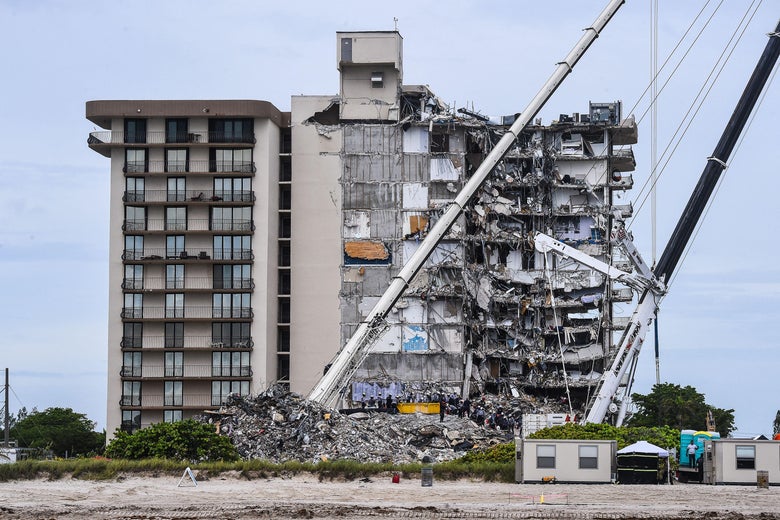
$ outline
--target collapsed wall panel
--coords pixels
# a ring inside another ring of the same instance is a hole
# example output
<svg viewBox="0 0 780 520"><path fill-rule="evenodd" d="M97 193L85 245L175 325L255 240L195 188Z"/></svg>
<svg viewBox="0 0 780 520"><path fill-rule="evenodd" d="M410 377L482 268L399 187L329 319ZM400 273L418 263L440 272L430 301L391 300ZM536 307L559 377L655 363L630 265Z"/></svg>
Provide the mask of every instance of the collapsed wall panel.
<svg viewBox="0 0 780 520"><path fill-rule="evenodd" d="M462 382L463 374L462 354L438 353L412 354L399 352L392 354L370 354L355 374L353 379L359 381L368 381L375 380L390 381L425 382L434 385L450 382Z"/></svg>
<svg viewBox="0 0 780 520"><path fill-rule="evenodd" d="M390 182L372 183L352 183L346 184L342 181L343 189L342 202L344 210L395 209L400 202L401 198L401 188L399 184Z"/></svg>

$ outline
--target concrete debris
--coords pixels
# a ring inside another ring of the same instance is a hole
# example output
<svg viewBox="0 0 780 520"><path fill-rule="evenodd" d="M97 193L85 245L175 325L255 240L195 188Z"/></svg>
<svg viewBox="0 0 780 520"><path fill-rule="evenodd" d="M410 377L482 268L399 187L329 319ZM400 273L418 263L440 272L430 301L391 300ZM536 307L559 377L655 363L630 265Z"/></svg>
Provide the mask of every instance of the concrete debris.
<svg viewBox="0 0 780 520"><path fill-rule="evenodd" d="M456 459L466 451L512 440L512 431L499 430L479 425L471 419L454 414L445 416L442 423L438 415L388 413L385 409L369 409L350 414L327 410L317 403L305 399L299 395L275 386L255 397L230 396L218 413L199 417L202 422L216 423L220 433L229 437L243 459L264 459L274 462L293 460L314 462L322 460L354 459L366 462L386 462L401 463L422 461L424 457L437 462ZM489 418L494 407L486 404L481 416Z"/></svg>

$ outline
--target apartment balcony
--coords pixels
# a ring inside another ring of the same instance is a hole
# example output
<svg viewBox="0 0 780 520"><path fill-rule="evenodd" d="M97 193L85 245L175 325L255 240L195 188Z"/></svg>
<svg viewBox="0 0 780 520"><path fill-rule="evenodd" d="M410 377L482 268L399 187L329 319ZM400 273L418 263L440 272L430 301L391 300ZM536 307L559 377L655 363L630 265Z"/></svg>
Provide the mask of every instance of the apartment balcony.
<svg viewBox="0 0 780 520"><path fill-rule="evenodd" d="M223 338L211 336L200 336L166 337L162 335L156 336L128 337L123 337L121 341L121 347L125 349L164 350L181 349L190 351L201 350L227 349L236 350L251 350L253 347L253 341L251 337L241 337Z"/></svg>
<svg viewBox="0 0 780 520"><path fill-rule="evenodd" d="M215 286L213 278L209 276L200 277L188 276L181 278L169 279L162 277L145 277L142 279L123 279L122 288L126 291L165 291L176 290L180 291L217 290L221 291L240 290L246 291L254 289L255 285L252 278L235 278L229 281L223 281L220 287Z"/></svg>
<svg viewBox="0 0 780 520"><path fill-rule="evenodd" d="M209 249L193 251L179 250L173 250L166 248L144 248L143 250L127 249L123 251L122 260L129 262L148 262L152 263L170 260L180 261L187 260L216 260L221 262L242 261L250 261L254 259L254 255L251 249Z"/></svg>
<svg viewBox="0 0 780 520"><path fill-rule="evenodd" d="M152 204L157 203L163 203L167 204L172 202L193 203L252 203L256 200L254 191L190 190L175 191L163 190L146 190L144 191L125 191L122 200L124 202L133 204L144 203Z"/></svg>
<svg viewBox="0 0 780 520"><path fill-rule="evenodd" d="M211 320L215 319L226 320L245 320L253 318L253 312L251 308L236 308L232 309L220 308L215 308L211 306L186 306L182 308L167 308L163 306L145 306L143 307L125 307L121 310L120 317L127 320L157 320L161 321L174 319L181 320Z"/></svg>
<svg viewBox="0 0 780 520"><path fill-rule="evenodd" d="M130 174L147 173L151 174L158 173L181 173L202 174L207 173L212 175L225 174L252 174L256 173L256 164L252 161L226 161L204 160L171 161L161 160L148 160L144 161L129 161L124 164L122 172Z"/></svg>
<svg viewBox="0 0 780 520"><path fill-rule="evenodd" d="M140 131L127 133L123 131L96 131L90 133L87 140L88 145L97 151L104 147L120 145L134 146L183 144L192 145L215 144L255 144L256 140L254 132L244 132L240 134L229 132L197 131L171 134L165 131Z"/></svg>
<svg viewBox="0 0 780 520"><path fill-rule="evenodd" d="M248 366L214 366L210 364L206 365L202 364L198 365L185 364L174 366L151 365L145 366L121 366L119 373L122 378L130 379L137 378L146 380L153 379L201 379L224 378L251 378L252 374L252 369Z"/></svg>
<svg viewBox="0 0 780 520"><path fill-rule="evenodd" d="M147 219L127 219L123 221L122 230L128 232L169 232L173 231L180 232L201 232L205 231L238 232L244 233L254 231L255 227L253 220L249 219L179 219L149 218Z"/></svg>
<svg viewBox="0 0 780 520"><path fill-rule="evenodd" d="M613 170L621 171L622 172L635 170L636 162L632 147L628 145L621 146L614 146L610 164Z"/></svg>
<svg viewBox="0 0 780 520"><path fill-rule="evenodd" d="M209 408L220 404L212 405L212 400L214 396L210 394L190 394L186 393L182 395L167 396L162 394L145 394L142 396L121 396L119 403L121 407L139 407L147 409L169 407L192 408Z"/></svg>

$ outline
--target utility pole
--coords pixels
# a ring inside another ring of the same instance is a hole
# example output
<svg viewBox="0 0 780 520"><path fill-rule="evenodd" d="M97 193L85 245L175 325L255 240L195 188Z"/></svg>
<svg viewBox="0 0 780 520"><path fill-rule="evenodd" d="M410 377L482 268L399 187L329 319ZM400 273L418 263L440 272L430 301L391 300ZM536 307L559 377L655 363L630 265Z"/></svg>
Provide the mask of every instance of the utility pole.
<svg viewBox="0 0 780 520"><path fill-rule="evenodd" d="M9 403L9 369L5 367L4 403L4 447L6 448L10 447L10 430Z"/></svg>

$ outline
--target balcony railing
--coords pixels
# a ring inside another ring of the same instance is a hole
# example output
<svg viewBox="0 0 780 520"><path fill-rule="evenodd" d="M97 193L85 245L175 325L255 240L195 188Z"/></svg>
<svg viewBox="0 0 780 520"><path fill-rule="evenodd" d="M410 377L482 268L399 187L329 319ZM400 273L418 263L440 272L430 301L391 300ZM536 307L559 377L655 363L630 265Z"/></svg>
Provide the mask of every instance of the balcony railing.
<svg viewBox="0 0 780 520"><path fill-rule="evenodd" d="M231 309L219 308L214 308L211 306L187 306L183 308L166 308L162 306L144 306L143 308L131 307L126 307L121 310L121 319L248 319L253 318L253 312L251 308L235 308Z"/></svg>
<svg viewBox="0 0 780 520"><path fill-rule="evenodd" d="M244 378L252 376L252 371L250 366L216 366L209 364L185 364L183 365L166 366L158 365L132 366L123 366L120 370L121 377L132 378L158 379L167 378L212 378L216 377L221 378L229 377L234 378Z"/></svg>
<svg viewBox="0 0 780 520"><path fill-rule="evenodd" d="M255 227L252 219L189 219L186 221L178 219L151 218L149 219L127 219L123 221L122 230L125 231L237 231L254 231Z"/></svg>
<svg viewBox="0 0 780 520"><path fill-rule="evenodd" d="M182 337L157 335L159 336L131 336L123 337L121 341L121 347L126 348L161 349L251 349L253 346L253 340L249 337L243 337L225 338L210 336L186 336Z"/></svg>
<svg viewBox="0 0 780 520"><path fill-rule="evenodd" d="M150 203L159 202L233 202L250 203L255 201L255 196L254 191L194 190L183 190L179 191L161 190L146 190L144 191L126 191L123 196L123 201L129 203L146 202Z"/></svg>
<svg viewBox="0 0 780 520"><path fill-rule="evenodd" d="M254 256L251 249L209 249L193 251L189 251L164 248L146 248L143 250L127 249L123 251L122 259L126 261L159 260L184 260L193 259L208 260L212 259L217 260L253 260Z"/></svg>
<svg viewBox="0 0 780 520"><path fill-rule="evenodd" d="M120 405L125 406L141 406L151 408L159 408L166 406L199 407L203 408L212 406L211 402L211 394L185 394L181 395L167 396L160 394L144 394L142 397L133 395L132 402L125 402L125 396L120 401ZM172 404L178 402L182 404Z"/></svg>
<svg viewBox="0 0 780 520"><path fill-rule="evenodd" d="M219 286L215 286L213 278L208 276L201 277L187 276L183 278L168 279L163 277L146 277L143 279L125 279L122 284L122 288L126 290L170 290L174 289L191 290L204 290L215 289L219 290L232 289L254 289L255 286L252 278L235 278L231 280L224 280Z"/></svg>
<svg viewBox="0 0 780 520"><path fill-rule="evenodd" d="M197 160L177 161L155 160L147 160L143 161L127 161L123 167L123 173L205 173L252 174L256 172L256 164L252 161L237 161Z"/></svg>
<svg viewBox="0 0 780 520"><path fill-rule="evenodd" d="M129 396L122 396L119 402L120 406L141 406L141 395L131 395Z"/></svg>
<svg viewBox="0 0 780 520"><path fill-rule="evenodd" d="M120 376L128 378L136 378L142 376L142 366L122 366L120 370Z"/></svg>
<svg viewBox="0 0 780 520"><path fill-rule="evenodd" d="M229 144L233 143L246 144L252 144L256 142L255 135L252 131L239 135L235 135L231 133L199 131L193 132L179 132L172 134L162 131L131 132L127 134L123 131L97 131L89 133L88 144L92 146L115 144L193 144L212 143Z"/></svg>

